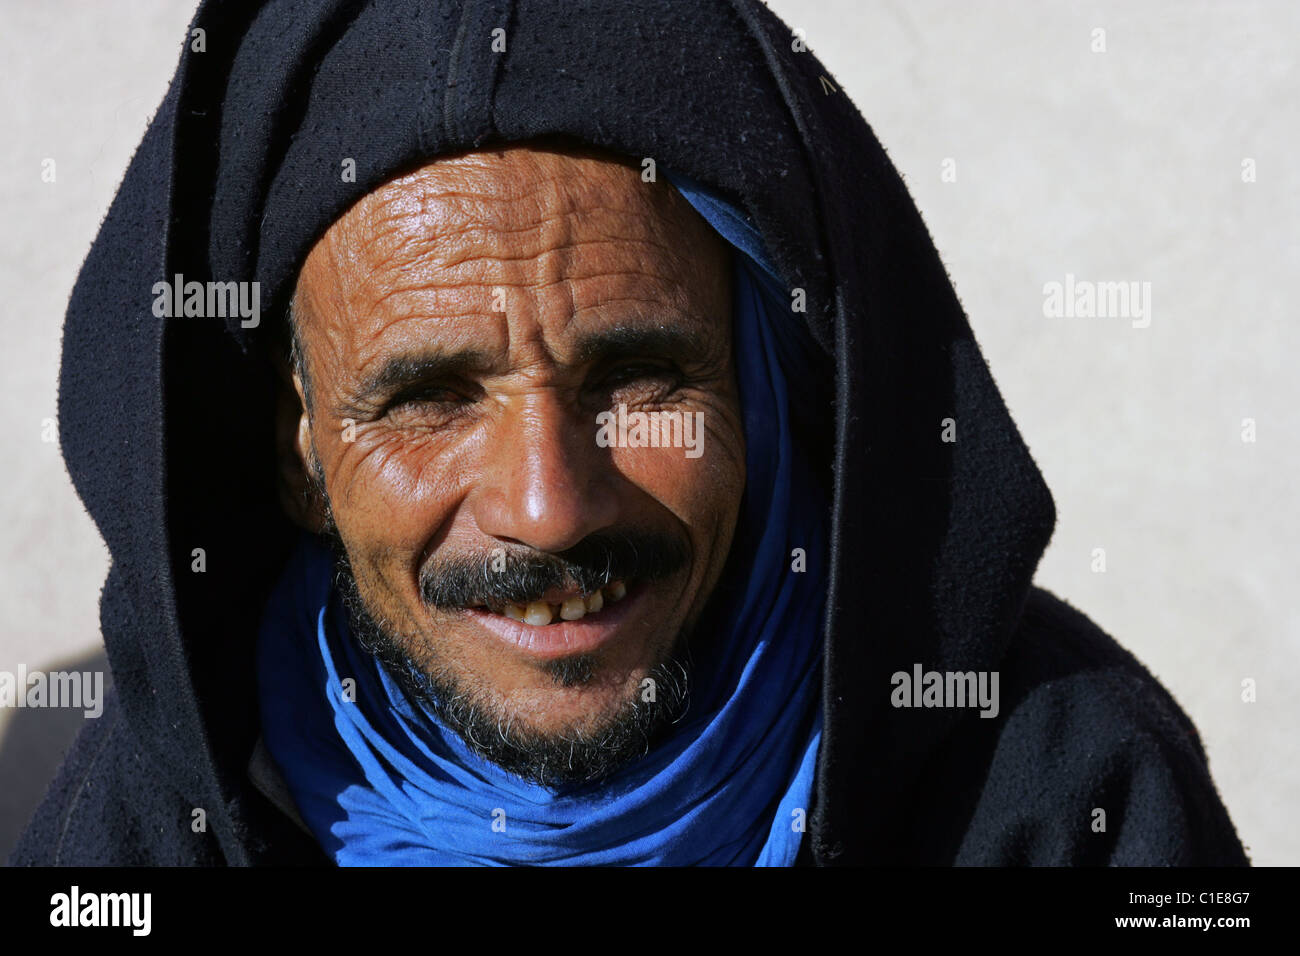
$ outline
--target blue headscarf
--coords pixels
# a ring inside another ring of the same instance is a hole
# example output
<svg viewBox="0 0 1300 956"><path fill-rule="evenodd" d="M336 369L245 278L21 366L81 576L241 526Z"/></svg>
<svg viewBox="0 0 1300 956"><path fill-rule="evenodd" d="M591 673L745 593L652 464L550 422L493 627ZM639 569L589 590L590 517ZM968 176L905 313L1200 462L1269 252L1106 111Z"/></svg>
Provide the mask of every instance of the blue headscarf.
<svg viewBox="0 0 1300 956"><path fill-rule="evenodd" d="M351 638L346 613L332 584L332 556L321 539L305 534L267 606L259 638L258 671L263 736L307 825L338 865L792 865L808 813L821 728L820 675L828 514L825 499L792 432L788 384L815 374L810 341L764 251L760 235L737 208L686 177L668 174L680 192L733 247L734 346L746 441L747 482L732 551L737 600L709 617L720 629L699 641L689 713L653 749L597 785L552 790L521 780L475 754Z"/></svg>

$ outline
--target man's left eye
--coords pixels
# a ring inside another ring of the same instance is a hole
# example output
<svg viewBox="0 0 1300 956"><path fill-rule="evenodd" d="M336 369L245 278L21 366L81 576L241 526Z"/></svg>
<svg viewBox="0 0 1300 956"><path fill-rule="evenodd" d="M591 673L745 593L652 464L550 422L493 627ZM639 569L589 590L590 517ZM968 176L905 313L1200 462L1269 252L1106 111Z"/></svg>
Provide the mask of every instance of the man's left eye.
<svg viewBox="0 0 1300 956"><path fill-rule="evenodd" d="M617 387L637 382L650 381L659 382L676 381L679 376L676 368L648 363L633 363L617 367L601 378L600 385L609 388Z"/></svg>

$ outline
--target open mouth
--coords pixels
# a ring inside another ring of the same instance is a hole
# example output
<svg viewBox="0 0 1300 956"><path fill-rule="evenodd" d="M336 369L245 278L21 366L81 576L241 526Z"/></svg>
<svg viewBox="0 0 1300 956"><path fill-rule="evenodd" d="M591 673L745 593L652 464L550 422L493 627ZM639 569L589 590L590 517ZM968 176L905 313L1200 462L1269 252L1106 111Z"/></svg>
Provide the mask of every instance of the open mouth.
<svg viewBox="0 0 1300 956"><path fill-rule="evenodd" d="M613 581L603 587L587 593L572 590L568 592L548 592L525 604L484 602L474 607L526 624L537 627L563 622L577 621L600 613L607 604L617 603L626 596L628 589L625 581Z"/></svg>

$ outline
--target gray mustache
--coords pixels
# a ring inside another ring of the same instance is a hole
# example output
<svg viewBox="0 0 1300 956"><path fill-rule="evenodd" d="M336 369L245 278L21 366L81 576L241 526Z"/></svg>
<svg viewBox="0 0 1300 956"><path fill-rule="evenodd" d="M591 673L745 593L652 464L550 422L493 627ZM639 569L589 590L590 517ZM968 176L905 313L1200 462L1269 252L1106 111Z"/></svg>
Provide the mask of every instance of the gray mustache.
<svg viewBox="0 0 1300 956"><path fill-rule="evenodd" d="M686 566L690 556L688 547L675 537L654 531L595 532L571 549L554 554L516 549L471 558L453 557L431 563L421 575L420 590L425 604L442 609L458 609L482 604L497 607L506 603L525 604L552 589L576 587L586 594L617 580L627 581L631 579L659 580L671 576Z"/></svg>

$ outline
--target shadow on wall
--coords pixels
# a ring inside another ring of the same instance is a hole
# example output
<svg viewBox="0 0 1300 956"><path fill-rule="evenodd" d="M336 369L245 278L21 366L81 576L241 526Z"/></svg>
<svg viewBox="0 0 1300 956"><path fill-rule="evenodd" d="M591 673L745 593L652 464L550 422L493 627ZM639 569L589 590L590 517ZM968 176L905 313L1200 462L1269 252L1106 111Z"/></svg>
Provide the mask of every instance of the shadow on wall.
<svg viewBox="0 0 1300 956"><path fill-rule="evenodd" d="M0 724L0 800L0 866L6 861L52 781L66 753L83 725L93 718L85 717L85 707L42 707L4 708L0 714L7 719ZM52 664L42 669L44 673L102 674L102 695L98 701L101 707L113 684L105 652L101 649L93 654Z"/></svg>

